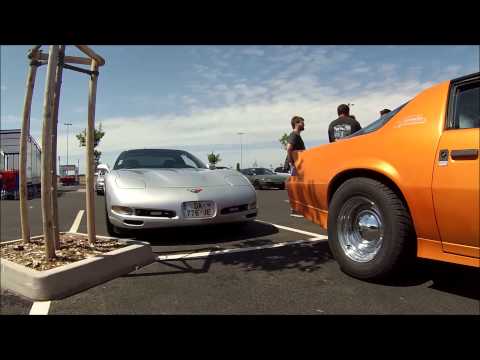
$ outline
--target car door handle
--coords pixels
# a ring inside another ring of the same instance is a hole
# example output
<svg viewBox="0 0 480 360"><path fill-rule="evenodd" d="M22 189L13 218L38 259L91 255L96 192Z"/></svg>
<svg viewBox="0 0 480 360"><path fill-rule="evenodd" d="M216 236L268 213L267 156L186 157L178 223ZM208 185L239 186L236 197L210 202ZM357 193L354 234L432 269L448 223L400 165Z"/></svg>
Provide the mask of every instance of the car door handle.
<svg viewBox="0 0 480 360"><path fill-rule="evenodd" d="M478 158L478 149L464 149L460 150L452 150L451 153L451 158L454 160L474 160Z"/></svg>

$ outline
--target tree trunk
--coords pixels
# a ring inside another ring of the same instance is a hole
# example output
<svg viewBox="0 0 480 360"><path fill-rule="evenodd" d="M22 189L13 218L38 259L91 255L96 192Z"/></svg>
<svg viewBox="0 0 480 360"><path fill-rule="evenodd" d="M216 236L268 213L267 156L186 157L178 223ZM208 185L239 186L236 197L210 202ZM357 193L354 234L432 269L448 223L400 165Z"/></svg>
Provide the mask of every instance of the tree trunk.
<svg viewBox="0 0 480 360"><path fill-rule="evenodd" d="M21 224L22 238L25 243L30 242L30 231L28 209L27 169L27 161L28 153L27 144L30 132L30 118L33 93L38 65L36 61L38 54L38 50L32 50L30 66L28 73L26 87L26 93L24 101L23 117L20 144L20 159L19 176L20 198L20 212Z"/></svg>
<svg viewBox="0 0 480 360"><path fill-rule="evenodd" d="M86 135L86 199L87 221L87 231L90 244L94 244L96 239L95 222L95 206L94 183L94 140L95 118L95 111L96 93L98 73L98 62L94 59L92 59L91 67L91 71L97 72L91 75L91 78L89 84L88 119Z"/></svg>
<svg viewBox="0 0 480 360"><path fill-rule="evenodd" d="M43 110L42 143L42 153L41 157L42 169L41 179L42 197L41 199L42 209L43 231L44 235L46 256L48 260L55 258L55 253L53 228L52 209L51 187L52 183L52 126L54 102L55 80L55 71L57 67L58 59L58 45L51 45L49 51L49 56L46 77Z"/></svg>
<svg viewBox="0 0 480 360"><path fill-rule="evenodd" d="M58 213L58 206L57 185L58 181L57 174L57 141L58 119L59 106L61 90L63 67L59 62L56 69L55 80L54 105L53 112L53 117L52 146L52 167L53 171L52 178L52 190L51 195L53 219L53 229L55 248L57 251L60 247ZM61 45L59 48L59 59L63 59L65 52L65 46Z"/></svg>

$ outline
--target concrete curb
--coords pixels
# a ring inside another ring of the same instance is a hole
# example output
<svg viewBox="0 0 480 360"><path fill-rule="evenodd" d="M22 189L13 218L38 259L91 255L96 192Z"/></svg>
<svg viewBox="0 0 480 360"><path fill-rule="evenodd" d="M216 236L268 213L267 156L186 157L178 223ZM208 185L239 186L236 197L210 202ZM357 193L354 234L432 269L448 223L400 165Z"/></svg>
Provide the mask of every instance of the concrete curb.
<svg viewBox="0 0 480 360"><path fill-rule="evenodd" d="M135 270L140 267L152 264L155 260L149 243L124 239L118 241L131 244L119 249L49 270L38 271L10 261L5 259L1 259L1 287L8 290L33 300L40 301L61 299L67 297ZM97 236L102 239L110 237Z"/></svg>

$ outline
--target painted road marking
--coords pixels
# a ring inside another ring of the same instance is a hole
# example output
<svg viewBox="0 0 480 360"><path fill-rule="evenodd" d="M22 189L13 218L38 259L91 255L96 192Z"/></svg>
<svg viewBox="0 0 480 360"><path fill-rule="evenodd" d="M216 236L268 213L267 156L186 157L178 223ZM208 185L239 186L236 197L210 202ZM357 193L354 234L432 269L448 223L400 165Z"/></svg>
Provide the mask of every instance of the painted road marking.
<svg viewBox="0 0 480 360"><path fill-rule="evenodd" d="M309 243L328 240L327 236L298 229L271 223L259 220L255 220L255 221L271 225L281 229L302 234L305 235L312 236L312 238L305 240L290 241L286 242L243 248L237 248L217 250L193 252L172 254L170 255L160 255L156 257L156 261L174 260L181 259L202 258L221 254L234 253L266 249L277 248L292 245L305 243Z"/></svg>
<svg viewBox="0 0 480 360"><path fill-rule="evenodd" d="M34 302L30 311L29 315L48 315L49 310L51 302L52 301L42 301L38 302Z"/></svg>
<svg viewBox="0 0 480 360"><path fill-rule="evenodd" d="M253 247L243 248L238 248L218 250L196 252L184 253L168 255L161 255L155 258L157 261L174 260L183 259L202 258L217 255L223 254L244 252L251 251L266 249L277 248L286 246L299 244L316 242L328 240L326 236L321 235L321 237L317 237L305 240L290 241L286 242Z"/></svg>
<svg viewBox="0 0 480 360"><path fill-rule="evenodd" d="M32 315L48 315L49 310L51 302L52 301L41 301L39 302L34 302L31 309L29 314ZM80 210L77 215L69 231L70 233L74 233L77 231L82 219L83 215L85 211L84 210Z"/></svg>
<svg viewBox="0 0 480 360"><path fill-rule="evenodd" d="M83 215L85 211L84 210L80 210L77 215L69 231L71 233L76 233L80 225Z"/></svg>
<svg viewBox="0 0 480 360"><path fill-rule="evenodd" d="M306 235L314 237L321 237L325 235L309 232L302 230L290 227L279 225L275 224L260 220L255 220L255 221L271 225L280 229L281 229Z"/></svg>

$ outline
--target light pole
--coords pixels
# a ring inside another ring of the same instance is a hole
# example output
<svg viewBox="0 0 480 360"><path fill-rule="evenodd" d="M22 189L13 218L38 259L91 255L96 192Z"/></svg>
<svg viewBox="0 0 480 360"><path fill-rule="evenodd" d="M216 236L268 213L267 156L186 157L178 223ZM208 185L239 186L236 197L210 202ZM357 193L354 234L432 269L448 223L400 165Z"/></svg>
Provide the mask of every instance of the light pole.
<svg viewBox="0 0 480 360"><path fill-rule="evenodd" d="M73 125L70 123L64 123L65 126L67 126L67 149L66 164L68 167L69 163L69 158L68 147L69 143L68 145L69 133L69 126Z"/></svg>
<svg viewBox="0 0 480 360"><path fill-rule="evenodd" d="M243 143L242 138L245 133L243 132L238 132L237 135L240 135L241 152L241 160L240 167L243 168Z"/></svg>

